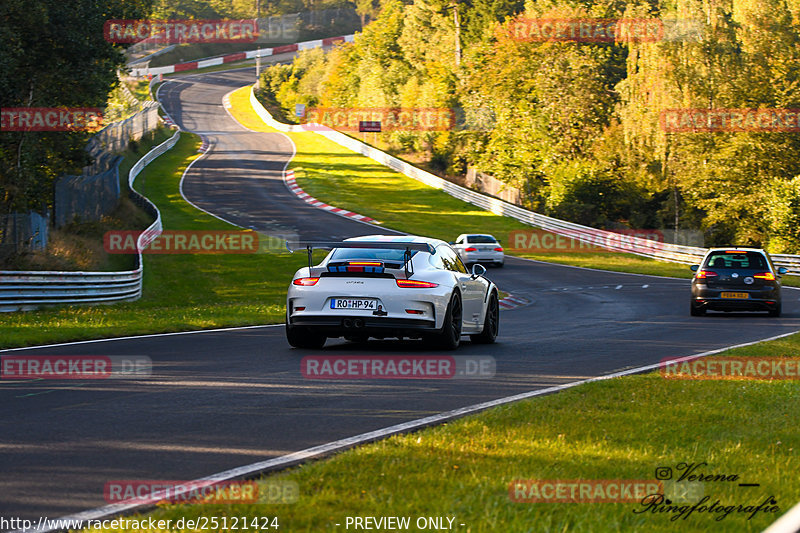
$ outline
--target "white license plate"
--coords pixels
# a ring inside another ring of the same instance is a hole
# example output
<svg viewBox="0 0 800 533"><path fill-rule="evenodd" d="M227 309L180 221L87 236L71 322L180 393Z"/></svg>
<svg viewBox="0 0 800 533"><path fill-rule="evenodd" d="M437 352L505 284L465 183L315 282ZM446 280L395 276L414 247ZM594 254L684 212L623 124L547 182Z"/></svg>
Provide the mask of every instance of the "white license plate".
<svg viewBox="0 0 800 533"><path fill-rule="evenodd" d="M345 298L332 298L330 305L331 309L340 309L363 310L376 310L377 300L373 299Z"/></svg>

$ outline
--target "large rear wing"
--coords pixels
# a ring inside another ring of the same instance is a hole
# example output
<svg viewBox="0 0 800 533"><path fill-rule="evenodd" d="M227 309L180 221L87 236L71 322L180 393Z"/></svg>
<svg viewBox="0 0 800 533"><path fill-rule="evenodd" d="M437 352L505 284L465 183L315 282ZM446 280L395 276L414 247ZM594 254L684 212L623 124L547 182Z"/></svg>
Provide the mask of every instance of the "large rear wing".
<svg viewBox="0 0 800 533"><path fill-rule="evenodd" d="M409 261L411 257L411 251L420 251L434 254L435 250L434 246L428 243L418 242L399 242L377 241L340 241L336 242L322 241L308 241L286 242L286 248L291 253L304 249L307 251L308 261L308 267L312 269L312 253L314 249L326 249L331 250L337 248L364 249L388 249L405 250L404 268L406 272L407 278L411 273L408 269Z"/></svg>

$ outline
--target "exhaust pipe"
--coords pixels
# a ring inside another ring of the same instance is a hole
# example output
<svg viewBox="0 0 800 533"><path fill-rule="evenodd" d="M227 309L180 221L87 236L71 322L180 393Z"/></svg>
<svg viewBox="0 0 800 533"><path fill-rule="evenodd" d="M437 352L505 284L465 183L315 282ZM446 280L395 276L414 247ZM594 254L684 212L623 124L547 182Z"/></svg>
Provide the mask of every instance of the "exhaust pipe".
<svg viewBox="0 0 800 533"><path fill-rule="evenodd" d="M355 319L353 323L354 327L359 328L364 327L364 323L363 319Z"/></svg>
<svg viewBox="0 0 800 533"><path fill-rule="evenodd" d="M353 327L353 321L350 319L344 319L343 321L343 325L345 328L349 328Z"/></svg>

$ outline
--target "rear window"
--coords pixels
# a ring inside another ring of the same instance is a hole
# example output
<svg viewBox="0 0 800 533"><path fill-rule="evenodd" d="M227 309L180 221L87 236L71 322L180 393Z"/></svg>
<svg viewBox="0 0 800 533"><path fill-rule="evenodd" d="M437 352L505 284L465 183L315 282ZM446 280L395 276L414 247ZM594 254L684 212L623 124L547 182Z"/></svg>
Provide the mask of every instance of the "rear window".
<svg viewBox="0 0 800 533"><path fill-rule="evenodd" d="M467 237L467 242L475 244L491 244L497 242L495 238L491 236L485 235L473 235Z"/></svg>
<svg viewBox="0 0 800 533"><path fill-rule="evenodd" d="M731 252L716 252L709 256L706 264L707 268L745 269L769 270L766 259L761 253L755 252L729 253Z"/></svg>
<svg viewBox="0 0 800 533"><path fill-rule="evenodd" d="M333 251L330 261L339 261L367 259L391 262L403 262L405 258L405 249L362 249L338 248ZM412 249L409 254L413 257L418 252Z"/></svg>

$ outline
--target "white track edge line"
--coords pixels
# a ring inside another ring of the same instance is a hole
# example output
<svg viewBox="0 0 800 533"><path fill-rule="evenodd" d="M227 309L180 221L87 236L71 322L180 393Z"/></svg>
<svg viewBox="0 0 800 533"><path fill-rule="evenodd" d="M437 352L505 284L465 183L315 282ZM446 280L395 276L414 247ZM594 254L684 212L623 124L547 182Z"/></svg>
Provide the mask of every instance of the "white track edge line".
<svg viewBox="0 0 800 533"><path fill-rule="evenodd" d="M235 326L219 328L185 331L157 333L105 338L83 340L79 341L72 341L60 343L12 348L0 349L0 353L15 351L29 350L41 348L49 348L65 346L87 344L146 338L181 335L234 331L239 330L259 328L264 328L284 326L283 322L275 324L267 324L244 326Z"/></svg>
<svg viewBox="0 0 800 533"><path fill-rule="evenodd" d="M781 516L771 525L761 533L796 533L799 531L798 526L800 526L800 503L798 503Z"/></svg>

